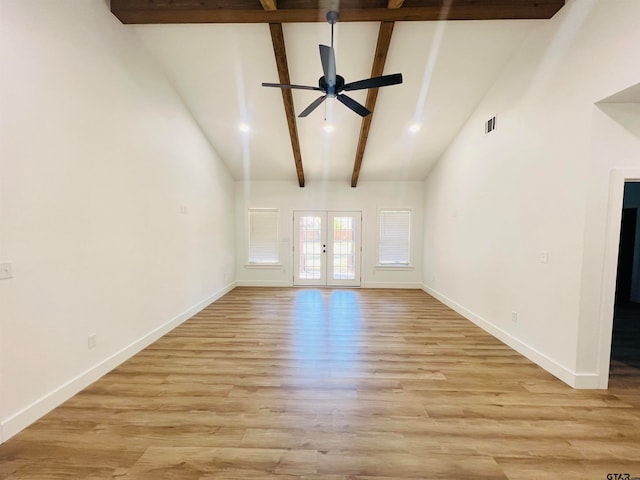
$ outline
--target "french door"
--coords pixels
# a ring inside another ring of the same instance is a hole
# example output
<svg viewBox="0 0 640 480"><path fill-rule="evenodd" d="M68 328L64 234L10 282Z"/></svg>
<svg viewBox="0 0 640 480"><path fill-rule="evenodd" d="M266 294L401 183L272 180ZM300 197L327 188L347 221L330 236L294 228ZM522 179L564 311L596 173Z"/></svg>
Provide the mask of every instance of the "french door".
<svg viewBox="0 0 640 480"><path fill-rule="evenodd" d="M361 212L313 211L295 211L293 216L294 224L294 246L293 250L294 260L294 285L333 286L360 286L361 230Z"/></svg>

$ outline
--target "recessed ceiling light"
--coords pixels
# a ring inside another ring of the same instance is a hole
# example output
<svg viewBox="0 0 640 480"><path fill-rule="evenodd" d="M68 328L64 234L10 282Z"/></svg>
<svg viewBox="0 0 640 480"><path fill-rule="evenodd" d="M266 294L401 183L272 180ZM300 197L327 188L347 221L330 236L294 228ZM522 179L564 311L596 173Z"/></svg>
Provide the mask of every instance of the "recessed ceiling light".
<svg viewBox="0 0 640 480"><path fill-rule="evenodd" d="M325 132L330 133L334 131L335 127L330 123L325 123L324 127L323 128Z"/></svg>
<svg viewBox="0 0 640 480"><path fill-rule="evenodd" d="M239 131L240 131L245 133L250 131L251 129L248 123L240 123L238 127Z"/></svg>
<svg viewBox="0 0 640 480"><path fill-rule="evenodd" d="M421 125L418 123L413 123L409 128L410 132L415 133L416 133L421 130Z"/></svg>

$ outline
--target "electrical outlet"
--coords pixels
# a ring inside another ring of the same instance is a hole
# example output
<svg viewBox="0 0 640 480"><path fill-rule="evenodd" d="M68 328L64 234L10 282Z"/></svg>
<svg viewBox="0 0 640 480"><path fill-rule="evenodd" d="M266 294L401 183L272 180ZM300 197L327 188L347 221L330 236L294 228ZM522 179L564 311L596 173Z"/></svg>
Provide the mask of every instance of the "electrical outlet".
<svg viewBox="0 0 640 480"><path fill-rule="evenodd" d="M513 323L517 323L518 321L518 313L516 311L512 311L511 314L511 319Z"/></svg>
<svg viewBox="0 0 640 480"><path fill-rule="evenodd" d="M549 255L547 251L541 251L540 254L540 263L544 264L548 264L549 260Z"/></svg>
<svg viewBox="0 0 640 480"><path fill-rule="evenodd" d="M90 334L88 337L88 348L91 349L95 348L96 346L96 334Z"/></svg>
<svg viewBox="0 0 640 480"><path fill-rule="evenodd" d="M3 262L1 263L0 264L0 279L9 279L13 277L12 270L12 262Z"/></svg>

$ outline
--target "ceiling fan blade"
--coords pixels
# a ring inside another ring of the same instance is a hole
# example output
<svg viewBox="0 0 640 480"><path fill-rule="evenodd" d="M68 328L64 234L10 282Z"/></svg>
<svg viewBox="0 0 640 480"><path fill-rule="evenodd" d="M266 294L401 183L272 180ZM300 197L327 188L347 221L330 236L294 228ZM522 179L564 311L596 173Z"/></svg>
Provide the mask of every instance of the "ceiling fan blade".
<svg viewBox="0 0 640 480"><path fill-rule="evenodd" d="M325 80L328 86L334 86L336 83L336 70L335 53L333 48L325 45L319 45L321 59L324 75Z"/></svg>
<svg viewBox="0 0 640 480"><path fill-rule="evenodd" d="M371 113L368 109L353 99L343 94L339 94L337 97L338 100L356 113L363 117L367 116Z"/></svg>
<svg viewBox="0 0 640 480"><path fill-rule="evenodd" d="M401 84L403 80L401 72L396 74L386 75L358 81L349 83L343 86L342 90L349 91L363 89L374 88L392 85Z"/></svg>
<svg viewBox="0 0 640 480"><path fill-rule="evenodd" d="M267 87L274 87L281 88L296 89L311 90L320 91L322 90L318 87L307 86L301 85L285 84L267 83L262 83L262 86Z"/></svg>
<svg viewBox="0 0 640 480"><path fill-rule="evenodd" d="M327 97L327 95L323 95L315 100L315 101L308 106L304 111L300 113L298 117L306 117L321 104L324 102Z"/></svg>

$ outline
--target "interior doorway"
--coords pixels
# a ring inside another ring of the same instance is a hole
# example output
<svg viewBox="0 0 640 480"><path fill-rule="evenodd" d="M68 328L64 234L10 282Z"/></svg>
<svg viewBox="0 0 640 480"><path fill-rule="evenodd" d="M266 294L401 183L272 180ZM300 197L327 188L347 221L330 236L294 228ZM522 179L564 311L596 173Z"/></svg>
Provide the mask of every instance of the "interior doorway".
<svg viewBox="0 0 640 480"><path fill-rule="evenodd" d="M361 212L329 211L294 211L293 220L293 236L294 240L293 257L294 272L293 281L294 285L324 286L360 286L361 278L360 262L361 256Z"/></svg>
<svg viewBox="0 0 640 480"><path fill-rule="evenodd" d="M611 351L610 378L616 378L624 380L630 377L638 378L640 371L640 217L640 182L626 182L624 191L616 281L613 328Z"/></svg>
<svg viewBox="0 0 640 480"><path fill-rule="evenodd" d="M616 304L622 304L632 302L632 286L634 274L634 259L636 247L636 234L637 226L638 208L623 208L621 224L618 263L617 271L615 300Z"/></svg>

